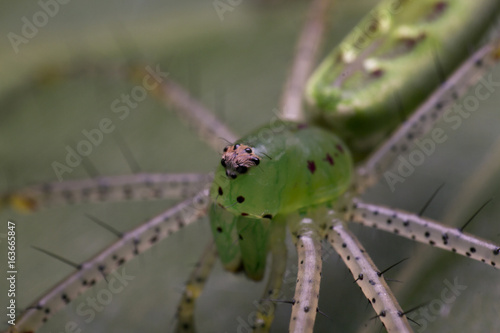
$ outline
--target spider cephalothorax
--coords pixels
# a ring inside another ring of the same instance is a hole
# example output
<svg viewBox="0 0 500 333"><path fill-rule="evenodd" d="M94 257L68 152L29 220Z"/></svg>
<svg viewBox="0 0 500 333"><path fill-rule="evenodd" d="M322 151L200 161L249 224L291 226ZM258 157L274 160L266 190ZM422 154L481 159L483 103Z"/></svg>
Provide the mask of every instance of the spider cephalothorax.
<svg viewBox="0 0 500 333"><path fill-rule="evenodd" d="M238 144L228 146L222 157L221 165L215 173L211 191L212 200L233 214L259 219L273 217L279 214L288 214L304 207L334 200L348 188L352 178L352 161L346 145L334 134L320 128L312 126L297 128L297 123L283 121L283 130L273 135L272 146L257 134L270 131L271 127L266 125L243 137L240 142L244 142L248 145ZM251 159L258 157L253 154L273 157L260 162L259 173L250 168L257 164ZM236 176L246 172L245 176Z"/></svg>
<svg viewBox="0 0 500 333"><path fill-rule="evenodd" d="M254 152L252 148L248 146L240 144L233 145L229 145L224 148L222 157L221 161L221 165L226 169L226 175L230 178L235 179L239 174L243 174L247 172L250 167L259 165L261 159Z"/></svg>

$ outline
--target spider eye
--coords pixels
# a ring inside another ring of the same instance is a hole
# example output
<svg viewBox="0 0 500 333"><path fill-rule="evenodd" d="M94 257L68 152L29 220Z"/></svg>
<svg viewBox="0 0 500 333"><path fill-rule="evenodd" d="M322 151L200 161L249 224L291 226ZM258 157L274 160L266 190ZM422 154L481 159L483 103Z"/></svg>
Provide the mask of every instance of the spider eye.
<svg viewBox="0 0 500 333"><path fill-rule="evenodd" d="M222 159L221 160L221 165L225 168L226 167L226 163L224 158Z"/></svg>
<svg viewBox="0 0 500 333"><path fill-rule="evenodd" d="M252 153L252 149L251 148L247 148L246 147L245 152L251 154Z"/></svg>
<svg viewBox="0 0 500 333"><path fill-rule="evenodd" d="M233 148L235 150L241 145L239 144L235 144Z"/></svg>
<svg viewBox="0 0 500 333"><path fill-rule="evenodd" d="M223 152L227 152L228 148L228 146L226 146L223 150Z"/></svg>
<svg viewBox="0 0 500 333"><path fill-rule="evenodd" d="M247 172L248 170L249 169L245 166L238 166L236 169L236 170L239 174L243 174Z"/></svg>
<svg viewBox="0 0 500 333"><path fill-rule="evenodd" d="M258 164L259 166L260 161L261 160L257 158L253 158L251 159L257 167Z"/></svg>

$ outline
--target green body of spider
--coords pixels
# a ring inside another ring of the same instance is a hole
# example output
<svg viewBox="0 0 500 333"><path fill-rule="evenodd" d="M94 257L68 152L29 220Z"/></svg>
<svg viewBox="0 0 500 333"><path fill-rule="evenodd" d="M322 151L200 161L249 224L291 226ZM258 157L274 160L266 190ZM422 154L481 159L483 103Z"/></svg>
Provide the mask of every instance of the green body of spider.
<svg viewBox="0 0 500 333"><path fill-rule="evenodd" d="M325 202L330 202L346 191L352 180L352 159L347 147L338 137L327 131L316 127L290 122L283 122L277 127L265 126L242 138L234 146L244 145L250 147L246 150L260 157L261 161L258 165L250 167L242 174L234 178L229 176L224 163L217 169L211 191L211 196L215 203L211 210L211 224L222 261L229 270L237 269L241 256L248 276L260 280L264 271L268 237L267 233L269 221L275 217L306 209ZM249 244L254 250L245 251L244 246L239 249L238 238L246 240L240 244ZM249 154L243 150L240 155Z"/></svg>
<svg viewBox="0 0 500 333"><path fill-rule="evenodd" d="M435 75L437 69L446 77L468 54L467 47L457 51L456 44L475 45L476 37L488 29L500 6L494 0L468 1L390 1L382 1L337 48L324 60L308 82L307 95L313 111L312 122L328 130L304 124L284 122L278 126L266 125L237 141L231 151L241 150L240 154L253 154L247 159L259 158L253 166L235 164L229 168L223 155L222 165L217 169L211 191L211 197L215 203L211 210L211 225L221 259L227 269L236 270L242 260L247 276L258 280L263 276L268 244L268 221L275 217L306 210L324 202L332 202L347 190L351 183L353 162L346 144L331 131L339 134L352 150L356 159L362 158L394 130L404 116L416 107L440 82L440 77ZM237 238L245 239L245 244L251 244L252 250L244 251ZM477 17L490 17L485 20L477 20ZM435 81L428 80L434 73ZM242 149L244 144L249 153ZM458 29L464 25L468 29Z"/></svg>

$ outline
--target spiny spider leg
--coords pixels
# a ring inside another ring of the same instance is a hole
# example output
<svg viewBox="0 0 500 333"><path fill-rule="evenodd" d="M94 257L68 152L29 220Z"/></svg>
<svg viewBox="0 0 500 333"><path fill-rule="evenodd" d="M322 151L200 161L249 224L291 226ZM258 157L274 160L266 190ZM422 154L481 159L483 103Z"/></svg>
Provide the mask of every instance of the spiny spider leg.
<svg viewBox="0 0 500 333"><path fill-rule="evenodd" d="M104 176L96 178L47 183L23 188L1 196L3 202L7 205L20 210L31 212L40 209L53 207L57 205L67 205L83 203L95 203L125 201L154 200L165 199L181 199L196 193L212 181L212 177L208 174L197 174L193 173L177 174L142 173L138 174L113 176Z"/></svg>
<svg viewBox="0 0 500 333"><path fill-rule="evenodd" d="M179 303L176 316L177 322L176 332L183 333L195 332L194 314L196 301L201 294L215 262L217 258L217 250L214 241L212 240L205 249L201 257L190 275L185 287L180 303Z"/></svg>
<svg viewBox="0 0 500 333"><path fill-rule="evenodd" d="M55 285L55 287L30 305L19 317L15 326L10 326L9 332L34 332L47 321L50 317L63 308L72 300L139 254L147 250L159 241L169 236L182 228L196 221L206 213L208 190L203 190L196 195L176 205L134 229L126 233L118 240L89 260L81 264L77 271Z"/></svg>
<svg viewBox="0 0 500 333"><path fill-rule="evenodd" d="M365 203L357 198L353 205L350 221L366 225L389 232L414 240L453 252L482 262L497 268L500 264L500 246L491 242L463 232L460 229L448 227L432 220L414 214L377 205Z"/></svg>
<svg viewBox="0 0 500 333"><path fill-rule="evenodd" d="M285 85L280 105L282 119L297 121L305 121L305 116L302 102L306 84L314 68L316 59L325 33L325 30L329 16L330 10L333 6L333 1L329 0L315 0L310 6L306 22L301 31L299 39L296 46L295 55L291 69Z"/></svg>
<svg viewBox="0 0 500 333"><path fill-rule="evenodd" d="M302 333L313 332L316 315L318 308L319 292L321 277L322 262L321 243L321 232L318 226L312 218L306 217L290 217L289 225L292 232L298 255L298 267L297 278L294 297L293 301L289 332L296 333Z"/></svg>
<svg viewBox="0 0 500 333"><path fill-rule="evenodd" d="M354 235L338 220L334 220L327 232L326 236L332 246L342 259L349 269L358 285L372 306L388 332L413 332L406 317L400 307L397 301L380 272Z"/></svg>
<svg viewBox="0 0 500 333"><path fill-rule="evenodd" d="M281 291L286 267L287 251L285 240L286 224L277 222L272 225L270 238L272 239L270 246L271 258L270 273L262 298L259 302L258 309L253 330L254 333L268 333L273 322L276 303L272 300L276 300L280 299Z"/></svg>
<svg viewBox="0 0 500 333"><path fill-rule="evenodd" d="M440 118L452 103L454 103L467 92L469 88L478 82L488 69L497 64L500 59L499 54L500 37L497 38L481 48L477 51L458 68L448 80L444 83L413 113L411 117L400 126L383 145L378 148L357 170L359 179L358 179L356 191L361 194L369 187L375 184L380 177L395 161L399 155L407 153L410 146L418 139L425 135Z"/></svg>

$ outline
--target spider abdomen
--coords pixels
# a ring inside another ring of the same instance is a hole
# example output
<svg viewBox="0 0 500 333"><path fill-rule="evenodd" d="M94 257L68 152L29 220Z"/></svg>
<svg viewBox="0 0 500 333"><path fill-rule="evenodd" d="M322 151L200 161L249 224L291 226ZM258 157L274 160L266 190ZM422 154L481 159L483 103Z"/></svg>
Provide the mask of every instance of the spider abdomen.
<svg viewBox="0 0 500 333"><path fill-rule="evenodd" d="M338 47L334 49L318 68L309 80L306 96L313 109L315 118L324 126L328 126L345 139L357 161L369 153L413 110L470 54L470 49L478 42L478 38L489 28L500 10L500 2L493 0L463 1L438 1L434 0L406 1L385 0L378 5Z"/></svg>

